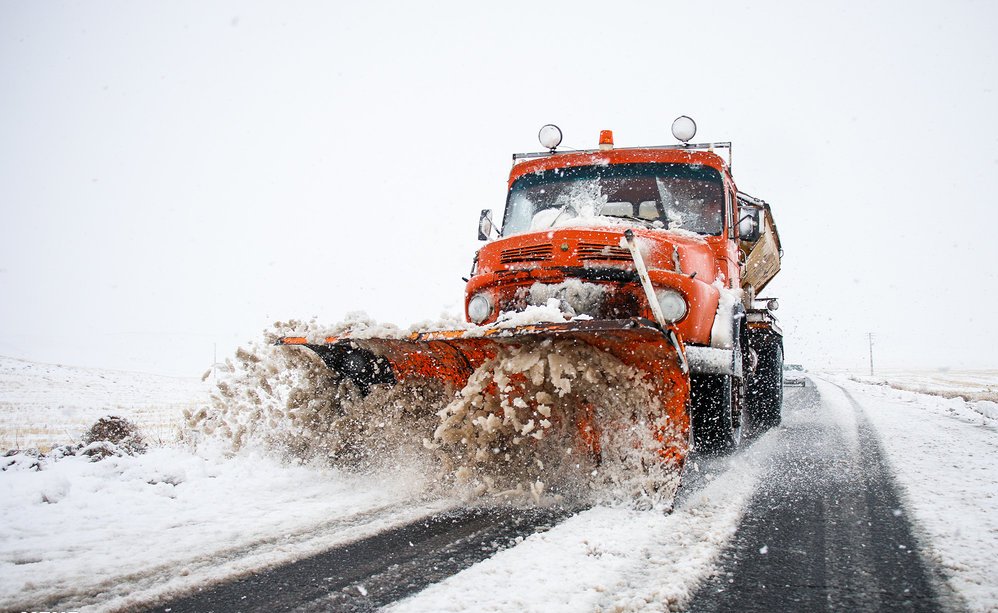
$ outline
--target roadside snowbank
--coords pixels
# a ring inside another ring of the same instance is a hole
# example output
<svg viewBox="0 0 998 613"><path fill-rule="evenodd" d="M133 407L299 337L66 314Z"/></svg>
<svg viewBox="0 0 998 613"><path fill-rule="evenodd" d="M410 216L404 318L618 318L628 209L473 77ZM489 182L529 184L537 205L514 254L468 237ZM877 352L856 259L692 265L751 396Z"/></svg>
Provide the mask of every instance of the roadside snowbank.
<svg viewBox="0 0 998 613"><path fill-rule="evenodd" d="M970 611L998 612L998 489L998 422L980 411L981 403L899 390L887 386L865 385L840 377L828 377L849 391L877 431L916 527L920 532L925 554L949 575L949 584L966 600ZM849 401L841 391L818 378L813 377L826 404L849 406Z"/></svg>
<svg viewBox="0 0 998 613"><path fill-rule="evenodd" d="M421 501L422 477L401 466L394 475L373 478L321 468L281 464L269 457L246 454L226 459L220 454L195 455L179 449L159 448L137 456L111 457L97 463L78 456L46 462L40 471L10 469L0 473L0 513L5 518L0 528L0 610L115 609L210 582L227 576L287 561L412 520L452 503Z"/></svg>
<svg viewBox="0 0 998 613"><path fill-rule="evenodd" d="M898 389L947 398L961 398L968 401L984 401L998 402L998 370L882 370L876 376L849 374L848 378L861 383L877 385L886 385Z"/></svg>

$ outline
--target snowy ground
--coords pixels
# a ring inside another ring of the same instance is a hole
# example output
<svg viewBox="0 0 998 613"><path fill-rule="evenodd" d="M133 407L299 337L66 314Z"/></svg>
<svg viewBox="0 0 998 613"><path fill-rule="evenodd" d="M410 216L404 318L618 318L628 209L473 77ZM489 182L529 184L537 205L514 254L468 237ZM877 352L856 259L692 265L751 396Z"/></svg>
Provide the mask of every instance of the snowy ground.
<svg viewBox="0 0 998 613"><path fill-rule="evenodd" d="M998 407L998 370L954 371L947 370L925 371L909 371L887 370L873 376L865 375L849 375L850 379L858 382L876 385L884 385L898 389L948 398L959 398L973 402L983 402L978 408L993 409Z"/></svg>
<svg viewBox="0 0 998 613"><path fill-rule="evenodd" d="M184 409L207 400L209 385L195 378L178 378L138 373L44 364L0 356L0 449L46 448L79 441L81 436L98 418L110 414L125 417L139 425L146 437L154 441L168 442L173 440Z"/></svg>
<svg viewBox="0 0 998 613"><path fill-rule="evenodd" d="M0 474L0 514L5 518L0 531L0 610L80 609L112 610L197 587L226 576L289 561L405 523L454 504L420 499L421 476L400 470L396 475L376 480L310 467L282 465L266 457L248 455L230 458L161 447L136 457L112 457L96 463L85 457L66 457L38 471L12 468Z"/></svg>
<svg viewBox="0 0 998 613"><path fill-rule="evenodd" d="M943 384L930 395L900 390L887 386L864 385L841 377L829 377L830 381L841 385L850 392L879 432L881 441L923 542L923 549L950 577L949 582L967 601L971 611L998 611L998 449L998 414L992 401L967 402L960 399L942 397L950 384ZM817 383L825 403L832 405L849 404L841 390L819 379ZM904 378L924 386L931 386L924 374L913 373ZM996 380L984 384L994 388Z"/></svg>
<svg viewBox="0 0 998 613"><path fill-rule="evenodd" d="M224 455L165 446L140 456L111 458L96 463L77 456L49 462L36 471L24 462L0 473L0 610L37 610L49 605L82 610L117 610L252 569L301 557L414 519L456 503L422 497L422 475L404 473L372 479L309 466L288 466L256 454ZM567 611L590 610L653 611L682 606L714 568L713 562L736 530L762 470L781 442L779 429L734 457L702 463L690 480L699 484L680 497L672 515L604 507L594 508L394 605L392 611L504 610ZM998 425L987 401L968 402L856 382L841 375L815 381L832 418L849 426L850 400L836 384L848 390L878 431L929 557L944 569L972 612L998 610ZM160 407L162 417L172 415L173 404L153 395L145 376L30 365L18 376L16 361L4 360L0 386L1 416L10 424L11 398L34 399L34 415L46 415L43 422L19 421L53 437L68 423L90 423L89 407L108 404ZM105 404L93 386L116 376L128 395L111 401L114 385L105 386ZM178 392L178 406L204 392L193 384L187 397ZM981 379L983 389L996 383Z"/></svg>

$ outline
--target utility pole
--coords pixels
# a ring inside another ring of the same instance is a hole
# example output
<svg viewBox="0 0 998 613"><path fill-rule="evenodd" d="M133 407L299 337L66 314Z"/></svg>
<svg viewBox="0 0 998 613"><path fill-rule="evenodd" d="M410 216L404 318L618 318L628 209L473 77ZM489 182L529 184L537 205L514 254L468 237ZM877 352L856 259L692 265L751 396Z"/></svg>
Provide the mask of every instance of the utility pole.
<svg viewBox="0 0 998 613"><path fill-rule="evenodd" d="M870 374L870 376L874 376L873 346L873 332L868 333L869 347Z"/></svg>

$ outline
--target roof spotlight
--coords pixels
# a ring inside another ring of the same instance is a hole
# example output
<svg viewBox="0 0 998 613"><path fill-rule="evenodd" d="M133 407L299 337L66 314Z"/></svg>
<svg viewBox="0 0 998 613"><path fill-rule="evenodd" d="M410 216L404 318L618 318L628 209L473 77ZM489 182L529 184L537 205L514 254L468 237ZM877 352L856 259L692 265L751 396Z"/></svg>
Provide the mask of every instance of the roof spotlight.
<svg viewBox="0 0 998 613"><path fill-rule="evenodd" d="M687 143L696 135L696 125L693 119L684 115L676 118L672 125L672 135L678 140Z"/></svg>
<svg viewBox="0 0 998 613"><path fill-rule="evenodd" d="M558 127L552 124L545 124L540 130L538 134L538 138L542 146L552 151L562 142L562 132Z"/></svg>

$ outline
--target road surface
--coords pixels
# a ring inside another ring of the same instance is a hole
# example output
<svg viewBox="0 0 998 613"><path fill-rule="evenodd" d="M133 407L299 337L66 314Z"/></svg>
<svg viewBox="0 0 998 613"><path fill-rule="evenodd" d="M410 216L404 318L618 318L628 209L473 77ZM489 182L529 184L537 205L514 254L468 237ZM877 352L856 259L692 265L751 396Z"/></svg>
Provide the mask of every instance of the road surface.
<svg viewBox="0 0 998 613"><path fill-rule="evenodd" d="M717 573L698 588L686 610L698 612L731 611L942 611L959 607L940 597L941 576L924 562L873 429L852 397L852 415L831 417L814 386L786 390L783 427L771 436L779 437L735 535L717 560ZM474 509L435 516L289 565L247 576L150 609L175 613L186 611L210 612L294 610L307 611L370 611L405 597L518 543L518 538L547 529L580 510L559 507L526 511L506 508ZM692 496L704 485L699 473L687 475L680 497ZM710 466L709 458L691 458L690 465ZM536 611L545 610L544 602L537 602Z"/></svg>
<svg viewBox="0 0 998 613"><path fill-rule="evenodd" d="M784 411L800 414L782 429L784 443L762 477L735 538L722 555L719 573L700 589L688 610L699 612L730 611L939 611L940 606L934 585L938 579L923 562L875 434L857 402L846 392L855 413L856 428L843 428L840 421L822 418L823 405L814 386L787 392Z"/></svg>
<svg viewBox="0 0 998 613"><path fill-rule="evenodd" d="M156 611L203 613L238 611L338 611L353 612L370 611L404 597L493 555L502 548L513 546L522 538L536 532L543 531L574 513L577 509L555 506L541 509L487 508L448 512L358 541L291 564L241 578L150 609Z"/></svg>

